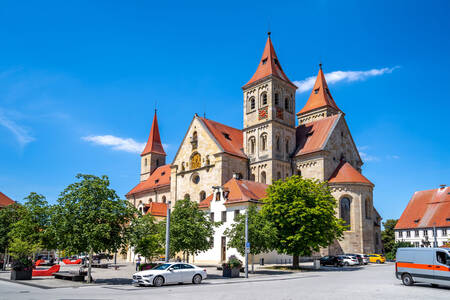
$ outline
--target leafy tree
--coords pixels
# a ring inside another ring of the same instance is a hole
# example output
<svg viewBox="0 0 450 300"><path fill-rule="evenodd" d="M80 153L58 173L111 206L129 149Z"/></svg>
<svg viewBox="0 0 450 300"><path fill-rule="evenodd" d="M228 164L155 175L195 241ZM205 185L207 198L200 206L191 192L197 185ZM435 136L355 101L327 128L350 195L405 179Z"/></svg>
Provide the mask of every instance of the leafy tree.
<svg viewBox="0 0 450 300"><path fill-rule="evenodd" d="M387 219L383 224L384 229L381 233L381 239L384 249L384 253L387 253L386 254L391 252L395 244L395 233L394 229L398 221L398 219Z"/></svg>
<svg viewBox="0 0 450 300"><path fill-rule="evenodd" d="M12 230L14 224L21 218L23 207L16 203L9 205L4 208L0 210L0 253L4 253L4 257L5 263L7 260L7 251L11 244L11 239L9 236L9 234ZM4 270L6 266L6 262L3 266Z"/></svg>
<svg viewBox="0 0 450 300"><path fill-rule="evenodd" d="M177 201L175 205L171 216L170 229L170 247L171 253L183 252L189 255L194 255L207 250L211 248L211 241L214 236L214 227L219 224L210 220L206 215L206 213L198 209L198 204L189 200L187 197L186 199Z"/></svg>
<svg viewBox="0 0 450 300"><path fill-rule="evenodd" d="M389 253L388 251L386 254L386 258L389 260L395 260L396 258L396 253L398 248L414 247L414 245L412 243L403 241L398 241L393 244L391 249Z"/></svg>
<svg viewBox="0 0 450 300"><path fill-rule="evenodd" d="M255 204L248 207L248 240L250 243L250 253L252 256L272 250L272 241L277 238L276 231L257 208ZM228 238L229 242L227 243L228 248L236 248L241 255L245 256L245 221L246 217L245 214L239 214L236 218L234 223L224 233Z"/></svg>
<svg viewBox="0 0 450 300"><path fill-rule="evenodd" d="M121 248L125 247L128 241L130 230L129 224L133 223L135 215L137 211L128 201L120 199L114 190L109 187L110 183L107 176L98 177L93 175L78 174L76 177L79 181L69 185L61 194L52 219L52 224L53 230L58 238L58 249L65 249L70 253L89 253L89 259L88 280L90 283L91 277L92 254L106 251L116 252Z"/></svg>
<svg viewBox="0 0 450 300"><path fill-rule="evenodd" d="M286 179L284 182L280 180L273 183L267 190L267 195L262 211L264 216L272 225L276 230L276 238L272 240L274 248L279 252L293 255L293 267L298 269L299 263L299 256L310 256L313 252L329 245L337 239L341 238L346 227L343 220L336 217L335 213L336 205L336 201L331 194L326 182L320 182L316 180L308 179L295 175Z"/></svg>
<svg viewBox="0 0 450 300"><path fill-rule="evenodd" d="M156 257L160 255L164 254L165 249L164 228L162 222L158 223L153 216L149 215L145 215L136 219L132 226L132 230L130 240L130 245L135 247L135 253L139 253L151 261Z"/></svg>

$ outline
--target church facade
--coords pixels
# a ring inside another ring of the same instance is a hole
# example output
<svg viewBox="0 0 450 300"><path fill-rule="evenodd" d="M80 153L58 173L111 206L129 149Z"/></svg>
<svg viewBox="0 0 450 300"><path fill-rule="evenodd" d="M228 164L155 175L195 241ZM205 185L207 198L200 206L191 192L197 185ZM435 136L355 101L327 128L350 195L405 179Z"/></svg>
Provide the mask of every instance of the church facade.
<svg viewBox="0 0 450 300"><path fill-rule="evenodd" d="M307 102L299 112L295 113L297 88L286 76L277 57L269 34L257 71L243 87L243 129L236 129L195 114L172 162L168 165L159 133L156 111L147 145L141 155L141 171L140 182L125 197L142 212L164 217L168 203L187 197L196 202L216 220L232 220L233 214L244 212L249 203L257 202L266 195L262 191L274 181L295 175L327 181L338 204L336 214L349 225L349 230L344 233L344 238L325 249L320 250L322 254L357 253L381 253L380 228L381 219L374 207L373 196L374 184L362 175L362 161L345 119L345 115L336 104L329 89L321 65L313 89ZM224 261L227 242L222 235L224 228L219 228L216 232L213 249L201 256L203 260L213 262ZM277 256L271 255L271 259L275 260Z"/></svg>

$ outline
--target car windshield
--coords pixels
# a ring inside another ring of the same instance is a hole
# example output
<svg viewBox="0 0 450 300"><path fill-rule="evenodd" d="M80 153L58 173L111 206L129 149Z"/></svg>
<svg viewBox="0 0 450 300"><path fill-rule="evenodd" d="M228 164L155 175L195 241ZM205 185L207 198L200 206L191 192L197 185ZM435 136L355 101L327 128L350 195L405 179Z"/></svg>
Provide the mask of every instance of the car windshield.
<svg viewBox="0 0 450 300"><path fill-rule="evenodd" d="M171 264L161 264L153 268L153 270L164 270L171 266Z"/></svg>

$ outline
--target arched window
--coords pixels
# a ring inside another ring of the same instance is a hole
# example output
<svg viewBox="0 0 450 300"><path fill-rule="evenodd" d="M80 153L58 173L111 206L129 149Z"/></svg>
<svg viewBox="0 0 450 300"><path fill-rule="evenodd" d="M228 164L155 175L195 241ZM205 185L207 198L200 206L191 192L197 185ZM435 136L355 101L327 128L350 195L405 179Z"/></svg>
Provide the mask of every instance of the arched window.
<svg viewBox="0 0 450 300"><path fill-rule="evenodd" d="M255 181L255 174L251 174L250 179L251 181Z"/></svg>
<svg viewBox="0 0 450 300"><path fill-rule="evenodd" d="M253 97L252 96L249 100L250 106L250 110L254 110L256 106L255 103L255 98Z"/></svg>
<svg viewBox="0 0 450 300"><path fill-rule="evenodd" d="M200 202L201 201L202 201L206 199L206 192L205 191L201 191L199 195Z"/></svg>
<svg viewBox="0 0 450 300"><path fill-rule="evenodd" d="M274 98L275 96L275 106L279 106L279 94L277 93L276 92Z"/></svg>
<svg viewBox="0 0 450 300"><path fill-rule="evenodd" d="M285 149L286 153L289 154L290 153L289 144L289 140L288 139L286 140Z"/></svg>
<svg viewBox="0 0 450 300"><path fill-rule="evenodd" d="M284 107L285 105L285 110L288 110L289 112L290 107L289 103L289 99L287 96L285 99Z"/></svg>
<svg viewBox="0 0 450 300"><path fill-rule="evenodd" d="M276 138L276 147L277 151L280 151L280 138L278 135Z"/></svg>
<svg viewBox="0 0 450 300"><path fill-rule="evenodd" d="M191 169L196 169L201 167L201 157L199 153L195 153L191 158Z"/></svg>
<svg viewBox="0 0 450 300"><path fill-rule="evenodd" d="M185 165L183 161L182 164L182 171L185 171Z"/></svg>
<svg viewBox="0 0 450 300"><path fill-rule="evenodd" d="M266 182L266 172L264 171L262 171L261 174L260 182L265 184Z"/></svg>
<svg viewBox="0 0 450 300"><path fill-rule="evenodd" d="M371 212L370 203L370 199L366 199L365 202L365 213L366 219L371 219Z"/></svg>
<svg viewBox="0 0 450 300"><path fill-rule="evenodd" d="M280 180L281 178L281 172L277 172L277 180Z"/></svg>
<svg viewBox="0 0 450 300"><path fill-rule="evenodd" d="M197 149L198 143L198 136L196 131L194 131L192 135L191 140L192 149Z"/></svg>
<svg viewBox="0 0 450 300"><path fill-rule="evenodd" d="M260 140L261 146L261 150L264 151L267 149L267 134L262 134Z"/></svg>
<svg viewBox="0 0 450 300"><path fill-rule="evenodd" d="M147 166L147 158L145 158L144 161L144 165Z"/></svg>
<svg viewBox="0 0 450 300"><path fill-rule="evenodd" d="M194 184L198 184L200 181L200 177L196 172L192 177L192 181Z"/></svg>
<svg viewBox="0 0 450 300"><path fill-rule="evenodd" d="M349 226L347 230L350 230L351 220L351 202L349 198L347 197L343 197L340 201L340 218L343 219L345 224L343 225L347 225Z"/></svg>
<svg viewBox="0 0 450 300"><path fill-rule="evenodd" d="M267 93L263 93L261 96L261 105L263 106L267 105Z"/></svg>
<svg viewBox="0 0 450 300"><path fill-rule="evenodd" d="M254 154L255 152L255 143L256 145L255 139L254 137L250 137L249 142L249 148L248 150L250 154Z"/></svg>
<svg viewBox="0 0 450 300"><path fill-rule="evenodd" d="M162 203L166 203L167 199L166 201L166 196L163 196L162 199Z"/></svg>
<svg viewBox="0 0 450 300"><path fill-rule="evenodd" d="M198 135L196 131L194 131L192 138L193 141L197 141L198 139Z"/></svg>

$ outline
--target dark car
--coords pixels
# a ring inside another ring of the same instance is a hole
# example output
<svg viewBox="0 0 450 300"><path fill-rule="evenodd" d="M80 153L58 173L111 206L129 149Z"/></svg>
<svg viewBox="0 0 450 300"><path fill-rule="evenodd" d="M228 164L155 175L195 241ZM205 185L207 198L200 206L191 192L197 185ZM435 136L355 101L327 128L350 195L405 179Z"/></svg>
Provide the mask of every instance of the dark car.
<svg viewBox="0 0 450 300"><path fill-rule="evenodd" d="M320 259L320 264L323 266L331 265L334 266L341 266L342 264L342 258L341 258L337 256L325 256Z"/></svg>
<svg viewBox="0 0 450 300"><path fill-rule="evenodd" d="M364 265L364 257L360 254L344 254L350 256L355 256L357 258L359 265Z"/></svg>

